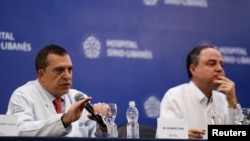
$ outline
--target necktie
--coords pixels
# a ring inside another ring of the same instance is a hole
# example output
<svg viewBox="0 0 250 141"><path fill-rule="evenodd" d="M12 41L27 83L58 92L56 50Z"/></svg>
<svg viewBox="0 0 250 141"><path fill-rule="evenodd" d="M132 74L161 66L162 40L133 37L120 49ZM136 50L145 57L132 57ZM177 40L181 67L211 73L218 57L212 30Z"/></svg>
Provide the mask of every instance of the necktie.
<svg viewBox="0 0 250 141"><path fill-rule="evenodd" d="M61 98L56 98L53 102L55 106L56 112L59 113L57 114L62 113L61 100Z"/></svg>

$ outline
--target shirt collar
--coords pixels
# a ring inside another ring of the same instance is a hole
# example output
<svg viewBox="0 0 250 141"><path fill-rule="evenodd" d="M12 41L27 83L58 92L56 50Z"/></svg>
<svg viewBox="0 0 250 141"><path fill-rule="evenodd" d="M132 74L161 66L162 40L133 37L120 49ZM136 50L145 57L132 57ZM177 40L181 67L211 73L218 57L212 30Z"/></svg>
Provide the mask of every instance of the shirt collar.
<svg viewBox="0 0 250 141"><path fill-rule="evenodd" d="M208 99L202 91L191 81L189 83L191 90L192 91L194 92L192 94L202 103L206 103L207 105ZM212 103L213 99L213 93L209 102L210 103Z"/></svg>

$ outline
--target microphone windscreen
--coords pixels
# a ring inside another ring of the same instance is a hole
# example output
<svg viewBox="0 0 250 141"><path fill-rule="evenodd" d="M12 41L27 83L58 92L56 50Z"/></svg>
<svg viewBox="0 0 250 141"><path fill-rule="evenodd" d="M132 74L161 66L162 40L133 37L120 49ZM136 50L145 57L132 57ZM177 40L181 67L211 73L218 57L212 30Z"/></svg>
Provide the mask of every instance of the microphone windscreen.
<svg viewBox="0 0 250 141"><path fill-rule="evenodd" d="M83 94L79 93L77 93L74 98L75 98L75 101L77 101L81 100L85 98Z"/></svg>

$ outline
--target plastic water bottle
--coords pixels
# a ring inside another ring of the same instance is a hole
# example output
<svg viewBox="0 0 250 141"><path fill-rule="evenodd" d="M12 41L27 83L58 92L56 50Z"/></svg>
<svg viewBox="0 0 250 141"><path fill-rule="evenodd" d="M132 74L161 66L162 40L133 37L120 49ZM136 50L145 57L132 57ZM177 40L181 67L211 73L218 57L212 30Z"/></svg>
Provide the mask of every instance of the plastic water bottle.
<svg viewBox="0 0 250 141"><path fill-rule="evenodd" d="M127 122L128 120L127 125L127 138L139 138L139 122L138 124L139 113L137 108L135 104L135 101L129 101L129 107L128 107L126 112Z"/></svg>

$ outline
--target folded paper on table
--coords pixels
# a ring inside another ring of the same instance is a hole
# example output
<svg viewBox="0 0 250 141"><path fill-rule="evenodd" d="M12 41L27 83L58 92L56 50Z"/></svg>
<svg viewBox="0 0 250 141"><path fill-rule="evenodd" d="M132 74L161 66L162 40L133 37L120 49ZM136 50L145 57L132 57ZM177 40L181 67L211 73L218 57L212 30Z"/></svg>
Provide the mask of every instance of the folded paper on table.
<svg viewBox="0 0 250 141"><path fill-rule="evenodd" d="M16 136L18 135L17 122L17 116L13 115L0 115L0 136Z"/></svg>
<svg viewBox="0 0 250 141"><path fill-rule="evenodd" d="M162 118L158 118L157 121L157 132L156 134L157 138L167 138L184 139L188 139L188 124L186 119L176 119Z"/></svg>

